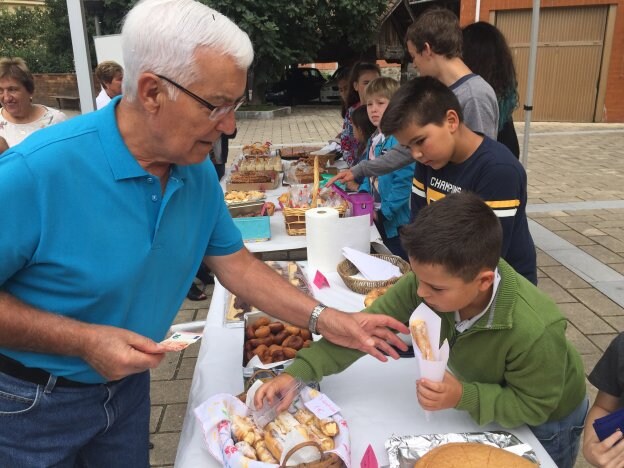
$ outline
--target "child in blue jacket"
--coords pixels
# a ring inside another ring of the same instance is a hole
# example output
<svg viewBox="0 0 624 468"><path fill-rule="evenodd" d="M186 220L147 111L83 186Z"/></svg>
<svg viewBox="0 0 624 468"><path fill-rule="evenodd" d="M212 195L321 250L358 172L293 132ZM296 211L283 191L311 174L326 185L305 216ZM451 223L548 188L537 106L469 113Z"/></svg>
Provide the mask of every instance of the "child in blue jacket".
<svg viewBox="0 0 624 468"><path fill-rule="evenodd" d="M375 224L380 233L385 244L394 255L398 255L407 261L407 256L401 245L398 230L402 226L410 222L410 201L412 180L415 168L414 162L391 173L377 177L365 178L358 190L370 192L375 198ZM396 80L386 77L380 77L370 82L366 89L366 103L369 119L377 129L368 141L363 160L370 160L380 158L390 149L398 144L397 140L392 136L387 137L378 129L384 112L392 96L399 89L399 84Z"/></svg>

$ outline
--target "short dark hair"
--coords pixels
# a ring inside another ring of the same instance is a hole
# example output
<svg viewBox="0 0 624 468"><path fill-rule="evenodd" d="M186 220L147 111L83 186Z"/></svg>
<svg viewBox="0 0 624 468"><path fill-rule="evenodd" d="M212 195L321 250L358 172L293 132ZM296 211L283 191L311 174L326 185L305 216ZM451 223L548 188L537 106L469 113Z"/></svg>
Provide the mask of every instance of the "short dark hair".
<svg viewBox="0 0 624 468"><path fill-rule="evenodd" d="M438 7L434 7L427 10L420 15L408 29L406 35L406 41L412 42L414 46L419 53L425 48L425 42L429 44L433 53L449 58L462 57L462 33L457 16L451 11L447 9Z"/></svg>
<svg viewBox="0 0 624 468"><path fill-rule="evenodd" d="M460 104L454 93L446 86L435 78L427 76L415 78L405 83L392 97L383 115L380 125L381 132L388 136L401 130L411 123L415 123L421 127L432 123L438 125L442 125L448 110L454 110L458 115L460 122L464 120Z"/></svg>
<svg viewBox="0 0 624 468"><path fill-rule="evenodd" d="M451 194L421 209L415 220L401 230L402 245L410 258L419 263L443 266L449 274L462 278L466 282L473 280L482 269L494 270L498 263L502 248L502 228L497 217L489 206L476 194L469 192L460 192Z"/></svg>

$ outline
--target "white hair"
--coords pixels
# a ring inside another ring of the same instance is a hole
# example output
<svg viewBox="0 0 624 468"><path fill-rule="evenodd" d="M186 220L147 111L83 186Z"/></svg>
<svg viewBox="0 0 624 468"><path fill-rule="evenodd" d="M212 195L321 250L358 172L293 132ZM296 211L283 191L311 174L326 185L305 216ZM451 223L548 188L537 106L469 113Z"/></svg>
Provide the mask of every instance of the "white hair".
<svg viewBox="0 0 624 468"><path fill-rule="evenodd" d="M139 75L146 71L161 74L183 85L187 85L200 78L197 74L194 54L199 47L208 47L232 58L243 69L248 69L253 59L253 47L247 34L228 18L211 8L193 0L141 0L126 16L122 30L122 49L125 71L122 85L124 98L132 102L136 96ZM169 92L171 97L175 98L177 90L170 85Z"/></svg>

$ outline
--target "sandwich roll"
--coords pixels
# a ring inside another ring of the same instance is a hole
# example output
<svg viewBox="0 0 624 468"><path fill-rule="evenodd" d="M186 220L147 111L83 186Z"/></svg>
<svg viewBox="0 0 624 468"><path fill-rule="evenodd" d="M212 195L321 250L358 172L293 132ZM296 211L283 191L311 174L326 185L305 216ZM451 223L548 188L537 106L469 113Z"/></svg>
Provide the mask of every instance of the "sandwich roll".
<svg viewBox="0 0 624 468"><path fill-rule="evenodd" d="M267 448L273 457L277 460L281 460L281 456L283 451L283 439L282 434L278 426L274 422L270 422L265 429L265 434L264 441Z"/></svg>
<svg viewBox="0 0 624 468"><path fill-rule="evenodd" d="M335 449L335 444L333 438L329 437L324 434L314 425L309 425L305 427L307 427L310 440L315 441L321 448L323 452Z"/></svg>
<svg viewBox="0 0 624 468"><path fill-rule="evenodd" d="M410 329L412 336L422 355L423 359L432 361L434 359L432 349L429 338L425 321L416 319L410 322Z"/></svg>
<svg viewBox="0 0 624 468"><path fill-rule="evenodd" d="M301 424L293 415L286 411L282 411L275 419L274 422L279 428L281 432L285 435L292 430L297 428Z"/></svg>
<svg viewBox="0 0 624 468"><path fill-rule="evenodd" d="M300 408L295 412L294 416L296 420L302 424L309 425L309 424L313 424L314 422L315 415L310 411L306 408Z"/></svg>
<svg viewBox="0 0 624 468"><path fill-rule="evenodd" d="M272 455L267 446L266 442L263 439L256 442L255 446L255 450L258 460L267 463L274 464L278 464L278 460Z"/></svg>
<svg viewBox="0 0 624 468"><path fill-rule="evenodd" d="M333 419L329 418L320 419L305 407L297 409L294 415L295 419L301 423L309 426L313 425L325 436L333 437L337 435L339 431L338 425Z"/></svg>

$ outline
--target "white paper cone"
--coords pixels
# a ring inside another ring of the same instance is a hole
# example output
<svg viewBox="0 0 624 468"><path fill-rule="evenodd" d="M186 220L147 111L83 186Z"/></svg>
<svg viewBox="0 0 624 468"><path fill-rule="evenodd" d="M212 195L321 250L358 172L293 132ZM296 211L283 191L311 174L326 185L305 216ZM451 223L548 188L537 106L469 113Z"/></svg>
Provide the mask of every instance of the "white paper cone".
<svg viewBox="0 0 624 468"><path fill-rule="evenodd" d="M444 340L442 346L439 346L441 324L441 320L439 316L429 308L426 304L421 303L412 314L410 318L410 323L415 320L421 320L425 321L430 342L432 347L433 361L423 359L421 352L412 336L412 342L417 363L417 380L423 378L436 382L439 382L443 380L446 370L449 356L450 348L447 340ZM429 421L431 412L424 410L426 421Z"/></svg>

